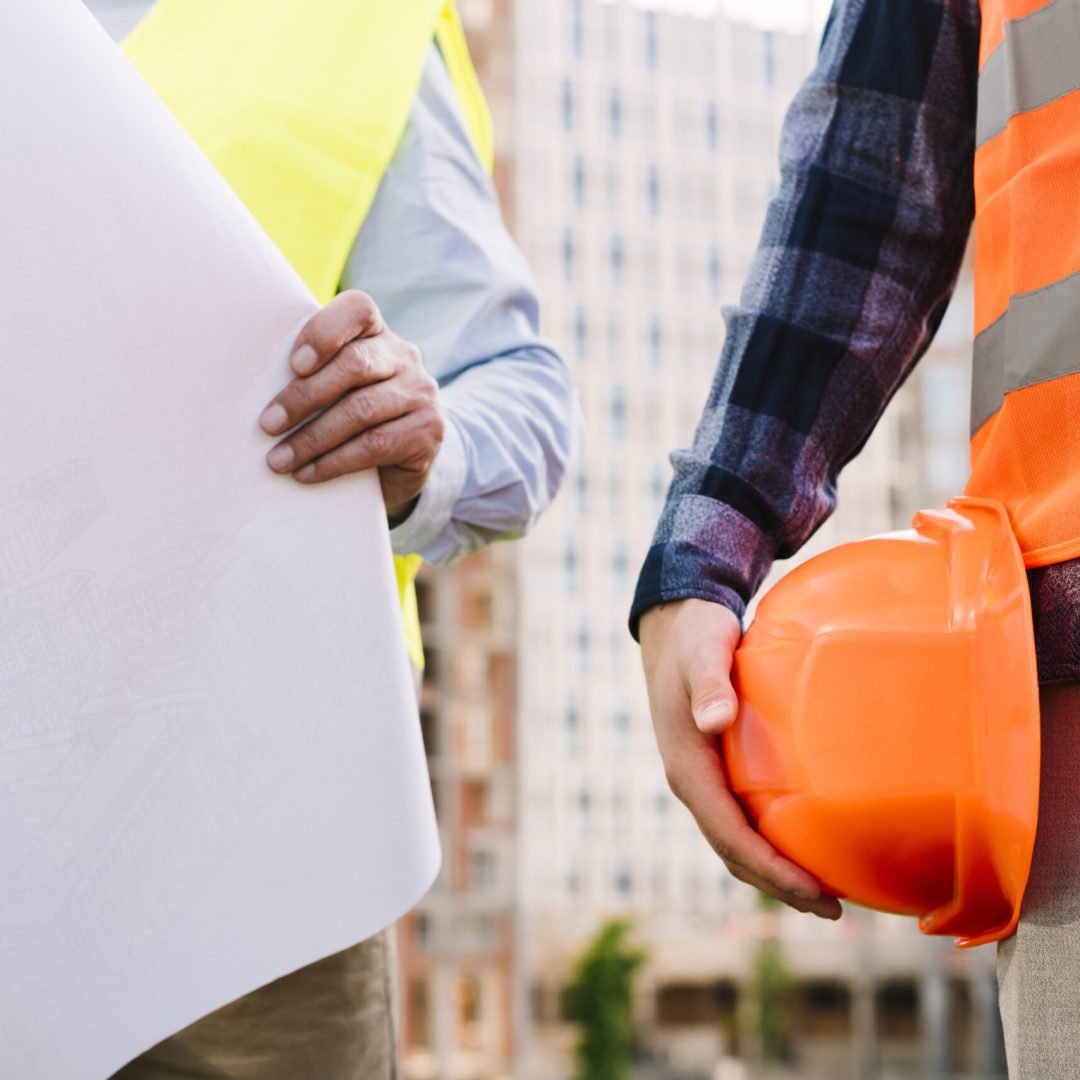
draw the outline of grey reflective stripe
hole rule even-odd
[[[1052,0],[1046,6],[1021,19],[1005,22],[1004,40],[987,59],[980,74],[976,139],[980,146],[1001,132],[1013,116],[1043,106],[1080,88],[1080,4],[1073,0]]]
[[[974,348],[971,421],[972,436],[1000,408],[1005,394],[1053,379],[1080,372],[1080,271],[1046,288],[1012,297],[1006,313],[976,337]]]

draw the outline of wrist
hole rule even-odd
[[[389,527],[393,529],[398,527],[406,522],[416,508],[420,500],[419,495],[408,502],[394,507],[387,506],[386,511]]]

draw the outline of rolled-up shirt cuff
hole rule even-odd
[[[776,553],[772,541],[757,525],[732,507],[709,497],[698,495],[683,495],[669,500],[653,543],[641,571],[630,615],[630,632],[637,640],[640,618],[652,607],[680,600],[695,598],[723,604],[742,621],[748,602],[768,572]]]
[[[419,500],[407,518],[389,531],[393,553],[400,556],[416,554],[423,555],[431,548],[450,524],[454,509],[462,495],[467,475],[467,457],[461,434],[452,418],[447,415],[444,439]]]

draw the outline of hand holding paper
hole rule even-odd
[[[443,439],[444,422],[438,401],[438,384],[424,369],[419,349],[390,332],[372,298],[353,290],[339,296],[301,330],[290,363],[297,376],[262,413],[261,425],[268,434],[277,435],[299,428],[268,453],[268,464],[277,472],[290,473],[301,483],[317,483],[377,467],[388,513],[392,517],[404,517],[420,495]]]

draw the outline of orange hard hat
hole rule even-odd
[[[734,659],[733,682],[740,701],[739,716],[722,738],[730,784],[760,831],[780,852],[815,875],[828,892],[881,911],[917,915],[923,933],[958,936],[960,945],[976,945],[1006,937],[1014,931],[1030,867],[1037,821],[1040,754],[1038,689],[1030,600],[1023,561],[1003,507],[989,500],[956,498],[946,511],[919,512],[912,529],[839,546],[795,568],[765,595]]]

